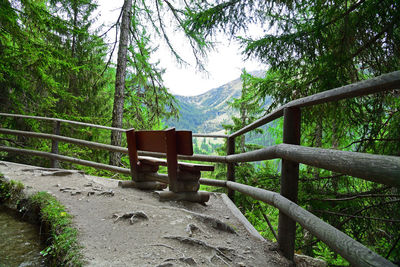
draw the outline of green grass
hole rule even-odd
[[[65,207],[53,196],[46,192],[39,192],[31,196],[26,199],[23,194],[24,185],[20,182],[11,180],[10,183],[4,179],[2,174],[0,174],[0,204],[7,201],[16,204],[24,202],[23,207],[19,207],[20,211],[38,211],[42,230],[47,238],[46,242],[47,246],[40,254],[46,257],[50,266],[83,266],[81,247],[78,243],[77,237],[79,232],[72,226],[72,216],[67,213]]]
[[[39,207],[41,222],[44,225],[48,232],[48,242],[50,245],[41,252],[43,256],[49,257],[51,260],[51,266],[82,266],[82,256],[80,251],[81,247],[78,243],[77,238],[77,230],[72,227],[72,216],[67,213],[64,206],[59,203],[56,198],[46,192],[38,192],[30,198],[30,203],[35,207]]]

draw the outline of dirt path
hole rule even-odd
[[[275,244],[266,241],[262,241],[249,233],[242,221],[237,218],[238,214],[232,211],[226,197],[219,194],[213,194],[206,206],[185,202],[160,202],[153,193],[132,189],[117,188],[118,181],[85,175],[77,172],[68,173],[51,171],[36,167],[6,162],[0,162],[0,170],[6,178],[20,181],[27,186],[27,192],[46,191],[56,196],[74,217],[74,221],[80,234],[79,239],[84,248],[83,253],[89,266],[276,266],[288,266],[288,262],[275,251]]]

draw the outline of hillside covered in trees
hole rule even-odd
[[[122,128],[161,129],[168,127],[168,121],[179,117],[179,104],[163,83],[163,70],[151,58],[161,42],[166,45],[178,64],[188,64],[176,48],[174,31],[182,33],[199,70],[204,69],[204,59],[220,36],[240,43],[244,58],[254,58],[266,64],[265,75],[255,77],[243,70],[241,92],[229,103],[233,110],[232,121],[223,127],[227,133],[232,133],[289,101],[370,78],[400,69],[400,2],[395,0],[323,1],[300,0],[296,1],[226,0],[206,1],[198,0],[178,2],[165,0],[139,1],[125,0],[119,18],[110,28],[94,26],[96,2],[91,0],[12,0],[0,1],[0,112],[62,118]],[[400,262],[400,193],[400,189],[361,180],[334,172],[301,165],[298,204],[393,262]],[[302,109],[301,145],[395,156],[400,156],[400,90],[386,92]],[[279,160],[255,165],[243,163],[236,166],[236,178],[239,182],[279,192]],[[235,203],[265,237],[274,240],[273,232],[269,230],[266,217],[276,229],[278,217],[277,210],[255,200],[237,194]],[[335,267],[349,264],[305,230],[298,226],[296,248],[299,253],[321,257]],[[117,154],[95,151],[63,143],[59,153],[127,167],[128,159]],[[121,134],[79,127],[62,127],[60,134],[97,142],[126,145]],[[47,132],[52,133],[58,128],[46,122],[0,117],[2,128]],[[0,144],[48,151],[51,143],[22,137],[1,136]],[[0,152],[0,159],[46,166],[50,163],[43,159]],[[268,135],[279,144],[282,137],[282,121],[278,120],[264,129],[255,130],[256,134]],[[258,149],[260,144],[252,144],[247,138],[236,138],[236,152],[244,152]],[[188,110],[196,114],[203,111],[188,101],[182,108],[182,113]],[[218,166],[213,176],[223,180],[226,172],[223,166]],[[115,32],[115,40],[109,45],[104,36],[109,32]],[[256,35],[248,30],[257,26],[262,34]],[[224,147],[212,152],[225,154]],[[96,174],[111,176],[109,172],[96,172]],[[64,168],[72,168],[71,164],[64,164]],[[270,105],[263,105],[269,99]]]

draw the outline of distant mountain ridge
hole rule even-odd
[[[240,78],[238,78],[219,87],[210,90],[200,95],[194,96],[185,96],[175,95],[175,96],[180,107],[180,116],[179,120],[167,120],[166,125],[180,129],[190,130],[195,133],[221,133],[223,130],[222,124],[228,124],[232,122],[231,116],[235,114],[232,108],[227,104],[235,98],[239,98],[241,96],[242,82]],[[257,76],[263,75],[264,71],[258,71],[250,73]]]

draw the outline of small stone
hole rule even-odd
[[[197,265],[196,261],[192,258],[188,257],[189,258],[179,258],[180,261],[185,263],[189,265]]]

